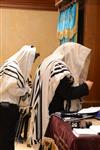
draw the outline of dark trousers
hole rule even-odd
[[[19,109],[17,105],[6,103],[0,103],[0,150],[14,150],[14,144],[16,132],[17,124],[19,116]]]

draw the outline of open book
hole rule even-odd
[[[98,128],[95,126],[90,126],[90,128],[73,128],[73,132],[76,137],[86,136],[90,136],[99,135],[100,133],[100,126],[98,126]]]
[[[79,111],[78,114],[92,114],[97,112],[100,111],[100,107],[91,107],[87,108],[84,108]]]

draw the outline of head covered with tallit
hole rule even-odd
[[[30,74],[31,73],[32,65],[35,59],[36,52],[36,48],[30,45],[26,45],[24,46],[16,53],[5,61],[4,63],[0,68],[0,93],[4,92],[7,89],[11,86],[15,84],[17,84],[19,76],[21,77],[24,82],[26,81]]]
[[[86,80],[87,75],[88,73],[88,69],[90,61],[90,57],[91,49],[88,48],[80,44],[71,42],[70,42],[63,44],[56,49],[52,54],[45,59],[44,60],[41,67],[46,68],[46,65],[47,67],[49,63],[53,61],[60,60],[64,62],[72,73],[72,74],[74,78],[74,82],[76,82],[73,84],[78,84],[83,81]]]
[[[71,42],[70,42],[63,44],[56,49],[51,55],[44,59],[40,66],[40,75],[42,86],[42,128],[43,132],[42,134],[44,135],[48,122],[49,118],[48,109],[48,107],[55,93],[56,89],[59,84],[61,79],[62,79],[70,73],[66,71],[58,74],[54,73],[56,74],[51,79],[50,76],[51,70],[53,70],[53,67],[55,63],[59,63],[60,62],[66,66],[66,68],[69,68],[71,76],[74,78],[73,86],[78,85],[84,81],[85,81],[88,73],[88,69],[90,60],[90,56],[91,50],[88,48],[80,44]],[[79,100],[73,100],[71,108],[72,112],[73,111],[77,108],[80,102]]]

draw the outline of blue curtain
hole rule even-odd
[[[67,10],[61,11],[60,10],[59,15],[57,29],[57,34],[61,45],[62,44],[66,42],[73,41],[73,42],[77,42],[77,38],[78,22],[78,3],[74,3],[74,4],[67,8],[65,9]]]

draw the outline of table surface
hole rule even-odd
[[[100,125],[100,120],[98,120],[94,118],[90,119],[86,119],[86,121],[91,121],[93,125]]]

